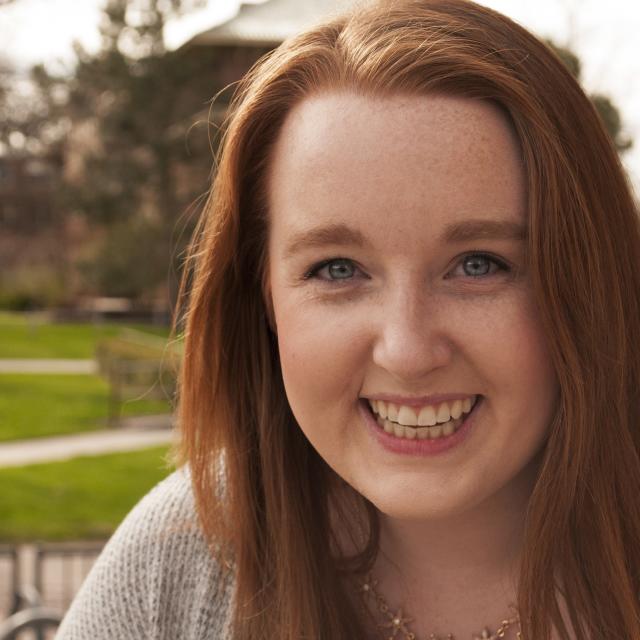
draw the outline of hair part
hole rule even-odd
[[[560,387],[557,414],[551,426],[528,511],[518,601],[524,638],[548,640],[554,627],[562,640],[569,640],[571,627],[578,638],[640,638],[640,571],[639,356],[640,235],[637,214],[619,158],[593,106],[553,51],[505,16],[465,0],[401,0],[364,7],[295,37],[259,61],[242,82],[231,107],[211,193],[195,235],[189,262],[192,283],[185,318],[185,354],[180,386],[181,455],[190,465],[201,524],[215,552],[232,563],[236,581],[235,640],[364,637],[363,628],[342,578],[348,572],[366,571],[373,564],[379,540],[375,508],[362,497],[356,509],[337,499],[339,481],[302,434],[286,401],[266,281],[268,216],[266,183],[272,149],[286,116],[304,98],[326,91],[350,91],[374,96],[448,94],[493,102],[507,115],[519,141],[527,186],[528,260],[534,294]],[[346,554],[332,523],[337,515],[343,525],[353,513],[368,513],[367,521],[347,533],[357,553]],[[560,613],[558,593],[569,611],[569,621]]]

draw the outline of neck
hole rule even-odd
[[[534,474],[528,471],[517,482],[471,509],[438,520],[420,521],[403,521],[380,514],[381,530],[380,551],[373,573],[378,582],[378,588],[392,610],[399,608],[415,621],[410,626],[419,638],[434,633],[444,636],[451,632],[456,639],[464,639],[480,633],[486,625],[494,633],[502,619],[514,616],[508,605],[517,601],[518,566],[523,535],[525,511],[533,484]],[[515,628],[506,637],[515,638]]]

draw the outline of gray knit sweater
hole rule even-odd
[[[71,606],[56,636],[56,640],[219,640],[228,639],[232,609],[233,579],[225,576],[210,554],[197,524],[189,476],[185,471],[177,471],[154,488],[132,511],[122,523],[99,557]]]

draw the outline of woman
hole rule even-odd
[[[361,9],[286,42],[249,72],[234,101],[210,198],[194,242],[180,398],[183,468],[146,497],[115,534],[60,629],[62,638],[415,638],[626,639],[640,637],[640,551],[638,393],[640,387],[638,306],[640,237],[634,204],[617,156],[595,110],[551,50],[509,19],[465,0],[398,0]]]

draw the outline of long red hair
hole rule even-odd
[[[570,637],[558,607],[558,593],[562,594],[577,638],[640,639],[640,415],[640,233],[637,214],[619,158],[593,106],[560,61],[547,46],[506,17],[465,0],[395,0],[361,8],[291,39],[261,60],[243,80],[234,99],[221,146],[214,183],[192,246],[185,323],[185,354],[180,386],[180,416],[183,460],[189,462],[201,524],[220,560],[231,560],[236,582],[235,640],[364,638],[364,628],[341,578],[345,571],[366,570],[375,558],[378,531],[375,509],[362,498],[369,520],[351,534],[361,552],[350,556],[341,551],[333,524],[335,476],[303,436],[286,402],[276,344],[263,294],[268,226],[264,181],[272,147],[291,108],[310,94],[341,87],[373,95],[444,93],[491,101],[502,108],[519,138],[527,184],[530,270],[541,322],[547,336],[560,388],[559,405],[542,458],[541,469],[528,509],[518,600],[524,639],[549,640],[552,628],[564,640]]]

